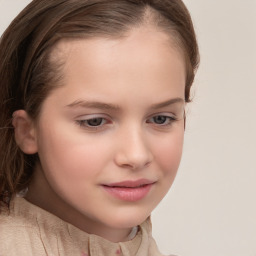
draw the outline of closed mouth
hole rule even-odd
[[[111,184],[103,185],[104,190],[108,192],[113,197],[123,201],[128,201],[133,202],[138,201],[142,199],[147,196],[152,187],[152,186],[156,183],[148,180],[138,180],[136,181],[125,181]]]
[[[156,182],[145,179],[139,179],[141,180],[136,180],[134,181],[130,180],[114,183],[108,184],[104,184],[104,186],[110,187],[114,187],[131,188],[136,188],[143,187],[154,183]]]

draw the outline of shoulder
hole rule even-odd
[[[28,246],[32,243],[37,244],[39,250],[40,252],[40,238],[39,234],[36,229],[32,227],[29,223],[23,222],[22,219],[16,219],[9,215],[4,216],[0,215],[0,256],[28,255],[29,256],[34,254]]]
[[[34,250],[33,252],[33,247],[28,245],[34,244],[37,249],[38,255],[45,255],[45,253],[39,253],[44,251],[43,245],[41,241],[39,230],[36,223],[33,219],[29,218],[30,216],[29,212],[27,212],[27,217],[19,213],[18,209],[15,209],[16,206],[12,203],[10,206],[10,212],[5,211],[0,213],[0,256],[28,255],[29,256],[36,255]]]
[[[9,211],[5,210],[0,213],[0,237],[5,233],[9,233],[13,231],[15,232],[13,233],[19,233],[19,231],[23,232],[23,234],[27,234],[25,233],[30,232],[33,230],[36,231],[36,223],[33,218],[30,211],[21,205],[22,201],[18,201],[21,200],[25,200],[23,199],[18,199],[18,198],[11,201],[11,202]]]

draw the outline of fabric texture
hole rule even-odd
[[[71,256],[129,256],[162,256],[158,249],[154,240],[151,234],[151,222],[149,218],[139,226],[136,236],[131,240],[126,242],[114,243],[95,235],[85,233],[85,232],[62,220],[54,215],[30,203],[23,198],[16,197],[11,201],[10,212],[2,212],[0,216],[0,256],[48,256],[62,256],[66,255]]]

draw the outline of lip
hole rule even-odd
[[[147,196],[155,182],[145,179],[141,179],[139,180],[133,181],[131,180],[114,183],[109,184],[105,185],[106,184],[102,185],[105,191],[109,193],[112,196],[118,199],[125,201],[135,202],[140,200]]]

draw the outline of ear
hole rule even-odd
[[[18,110],[13,113],[13,119],[12,123],[14,127],[15,133],[15,139],[17,144],[22,151],[27,154],[33,154],[37,153],[37,145],[35,127],[34,123],[25,110]]]

